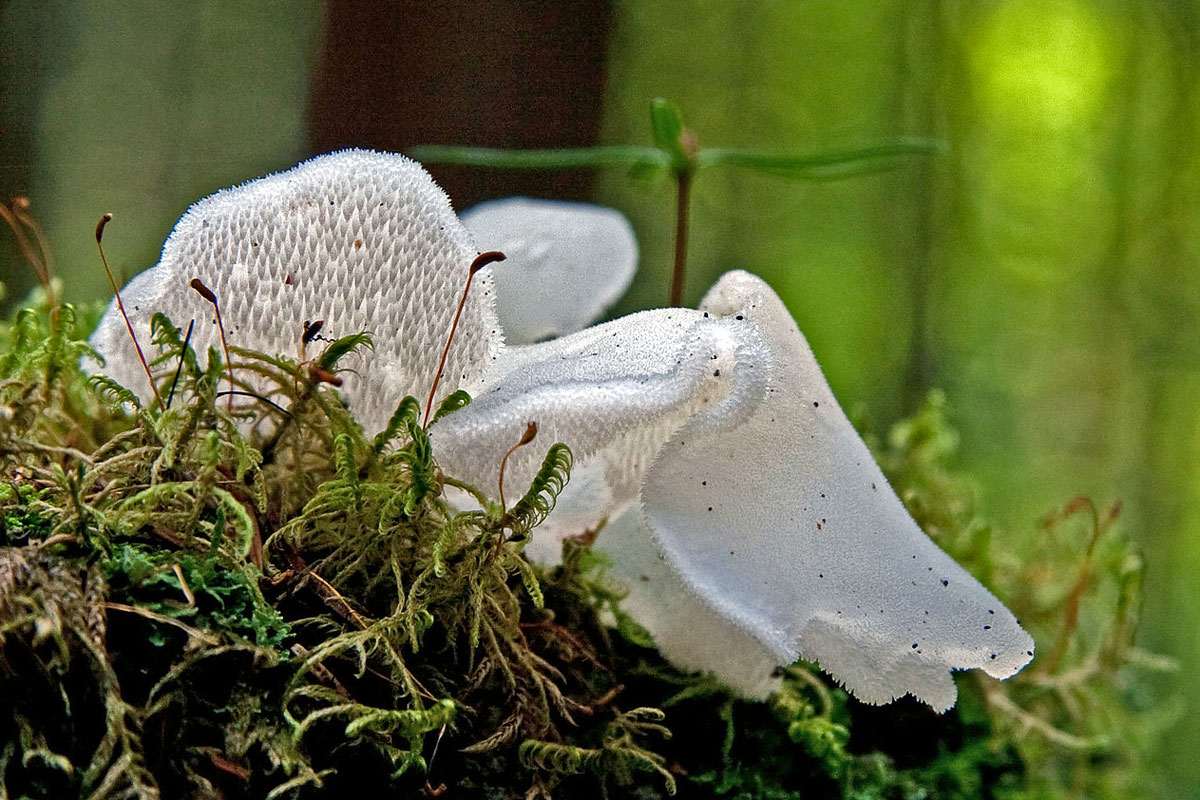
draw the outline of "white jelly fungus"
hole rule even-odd
[[[327,337],[369,330],[376,341],[342,386],[347,402],[369,435],[381,429],[403,395],[425,396],[476,246],[512,249],[513,259],[480,272],[459,326],[439,396],[463,387],[474,401],[431,427],[435,451],[446,472],[482,486],[494,485],[499,461],[533,419],[542,442],[565,441],[576,455],[573,478],[529,551],[553,559],[559,539],[610,519],[595,544],[613,559],[613,575],[629,586],[628,609],[654,636],[663,653],[682,667],[711,671],[745,696],[762,697],[775,685],[775,668],[802,657],[817,662],[862,701],[881,704],[910,693],[940,711],[955,703],[952,670],[979,668],[999,679],[1013,675],[1032,659],[1033,641],[1004,606],[933,543],[909,516],[833,397],[803,336],[771,287],[745,271],[725,274],[697,310],[674,308],[642,312],[582,330],[625,290],[637,255],[627,223],[612,211],[527,200],[489,204],[468,215],[476,240],[422,166],[400,155],[345,150],[201,200],[184,215],[167,241],[158,265],[136,277],[122,292],[134,326],[147,339],[152,312],[163,311],[177,323],[195,318],[197,353],[218,342],[211,307],[187,286],[197,276],[219,296],[230,341],[265,352],[296,353],[305,321],[322,319]],[[137,390],[146,386],[122,322],[111,308],[91,340],[107,360],[106,372]],[[506,480],[516,487],[529,480],[540,462],[539,447],[525,447],[512,455]]]

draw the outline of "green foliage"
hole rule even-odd
[[[942,153],[946,147],[937,141],[918,137],[899,137],[892,140],[878,143],[870,146],[807,154],[791,154],[717,148],[707,148],[696,155],[697,168],[724,166],[747,169],[765,174],[792,179],[820,181],[837,179],[887,170],[895,167],[903,156]]]
[[[691,187],[695,174],[716,167],[727,167],[796,180],[827,181],[890,169],[902,164],[907,156],[932,154],[946,149],[939,141],[914,137],[897,137],[862,147],[815,153],[773,152],[748,149],[702,147],[696,133],[685,126],[680,107],[663,98],[655,98],[650,105],[650,120],[654,146],[602,146],[587,148],[536,150],[508,150],[453,146],[427,145],[411,148],[407,154],[421,162],[505,169],[547,170],[625,167],[632,176],[645,177],[666,173],[676,182],[676,235],[674,263],[668,305],[681,306],[686,276]]]
[[[559,148],[536,150],[512,150],[459,146],[426,145],[410,148],[409,156],[426,163],[441,163],[502,169],[521,169],[544,170],[624,167],[634,170],[655,170],[670,167],[670,158],[656,147],[638,146],[601,146],[585,148]]]
[[[652,101],[650,111],[651,125],[655,146],[668,155],[673,171],[679,172],[687,169],[690,158],[684,147],[684,127],[682,113],[677,105],[663,98],[657,98]]]
[[[603,529],[565,541],[561,565],[549,569],[526,561],[523,549],[568,482],[573,458],[564,444],[551,444],[532,483],[510,509],[439,469],[415,398],[403,398],[384,432],[369,440],[339,401],[329,374],[369,338],[346,336],[311,363],[231,347],[236,403],[229,404],[227,368],[217,350],[199,359],[169,319],[155,319],[152,362],[165,403],[144,403],[126,386],[84,374],[78,319],[43,306],[20,313],[0,330],[0,473],[0,693],[13,699],[11,719],[0,720],[0,787],[9,797],[318,797],[365,786],[378,793],[437,794],[444,783],[463,796],[795,798],[1002,798],[1121,797],[1137,790],[1128,767],[1165,718],[1145,706],[1141,675],[1165,664],[1134,646],[1143,565],[1109,511],[1078,499],[1050,517],[1027,551],[997,551],[969,482],[945,469],[956,443],[939,394],[891,432],[877,454],[915,516],[935,538],[1011,604],[1042,645],[1038,662],[1008,683],[964,676],[957,709],[941,717],[909,701],[875,709],[859,704],[806,664],[787,668],[778,691],[765,704],[737,700],[710,676],[680,674],[655,653],[651,637],[620,606],[625,593],[587,543]],[[442,494],[449,485],[476,499],[479,508],[453,508]],[[470,401],[456,391],[437,410],[445,415]]]
[[[245,569],[229,565],[215,552],[174,552],[123,542],[115,546],[99,566],[111,590],[133,601],[136,605],[171,619],[184,620],[200,629],[216,629],[264,648],[281,648],[290,637],[290,629],[276,610],[264,602],[257,588],[255,576]],[[163,629],[151,634],[150,643],[162,647],[170,630]]]
[[[420,403],[413,396],[405,396],[397,407],[384,430],[377,434],[373,442],[373,451],[377,455],[383,452],[386,446],[402,434],[408,433],[417,422],[420,417],[421,409]]]
[[[589,748],[543,741],[529,740],[522,742],[518,751],[520,762],[526,767],[554,777],[589,772],[603,779],[612,779],[619,787],[632,786],[637,772],[658,773],[668,795],[674,795],[678,789],[675,778],[665,767],[665,758],[637,744],[637,738],[653,735],[669,739],[672,732],[662,724],[665,716],[661,710],[653,708],[637,708],[618,714],[604,729],[600,746]],[[549,788],[543,784],[543,791]]]
[[[937,153],[946,149],[939,141],[914,137],[898,137],[863,147],[816,153],[787,153],[727,148],[699,148],[692,133],[685,128],[682,113],[677,105],[662,97],[651,102],[650,115],[654,146],[602,146],[598,147],[536,150],[508,150],[472,147],[425,145],[411,148],[407,153],[417,161],[502,169],[524,169],[543,170],[623,167],[638,175],[665,170],[677,176],[713,167],[731,167],[797,180],[830,180],[894,168],[907,156]]]

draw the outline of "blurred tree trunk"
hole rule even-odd
[[[410,0],[386,4],[333,0],[326,5],[325,37],[315,78],[310,116],[311,142],[316,152],[355,146],[400,151],[417,144],[457,144],[500,147],[546,147],[585,146],[594,142],[599,128],[611,10],[608,0],[533,0],[454,0],[433,3]],[[458,210],[489,197],[524,194],[561,198],[589,196],[592,176],[578,172],[537,173],[430,166]]]

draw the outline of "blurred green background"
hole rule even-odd
[[[675,99],[704,144],[806,150],[857,145],[900,133],[937,136],[950,150],[884,174],[818,185],[725,170],[702,174],[695,187],[688,299],[694,302],[721,271],[740,266],[765,276],[787,300],[847,409],[862,404],[880,426],[910,412],[930,387],[944,387],[962,437],[961,464],[979,480],[989,513],[1011,537],[1037,536],[1036,519],[1076,494],[1124,502],[1124,521],[1145,548],[1149,566],[1143,646],[1175,656],[1183,669],[1162,687],[1180,716],[1160,747],[1155,768],[1181,796],[1200,796],[1200,583],[1200,4],[1183,0],[827,0],[823,2],[561,2],[327,3],[299,0],[284,3],[0,2],[0,196],[27,195],[46,229],[71,298],[96,298],[107,293],[94,253],[93,225],[104,210],[116,214],[106,239],[111,259],[127,276],[152,263],[174,219],[199,196],[325,150],[354,145],[397,150],[425,142],[528,147],[650,141],[647,102],[656,95]],[[539,175],[435,169],[459,208],[489,196],[517,193],[592,198],[627,211],[643,245],[642,272],[622,311],[663,302],[669,272],[673,187],[616,173]],[[0,273],[12,302],[31,282],[6,233],[0,237]]]

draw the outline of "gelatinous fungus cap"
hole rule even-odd
[[[628,220],[615,210],[583,203],[510,198],[480,204],[468,210],[461,218],[481,250],[502,250],[511,262],[494,275],[497,299],[496,307],[508,344],[527,344],[561,336],[587,327],[618,300],[631,282],[636,269],[638,252],[636,240]]]
[[[1011,677],[1033,658],[1033,641],[1001,603],[933,543],[912,520],[834,398],[803,336],[771,287],[747,272],[724,275],[697,309],[658,309],[586,328],[627,286],[637,253],[627,224],[611,211],[521,199],[484,205],[466,215],[484,248],[511,247],[510,260],[482,271],[462,317],[440,395],[464,387],[475,400],[431,427],[434,451],[446,472],[481,486],[495,484],[497,464],[532,419],[543,441],[565,441],[576,455],[573,478],[529,550],[530,556],[554,559],[560,539],[610,519],[594,545],[611,556],[614,575],[628,586],[627,609],[651,632],[664,655],[682,667],[711,671],[744,696],[762,697],[775,686],[774,669],[802,657],[817,662],[863,702],[882,703],[910,694],[942,711],[956,701],[952,670],[978,668],[997,678]],[[369,434],[381,429],[402,396],[426,392],[477,244],[421,165],[398,155],[346,150],[202,200],[184,215],[166,243],[160,263],[133,280],[123,293],[135,325],[144,335],[155,310],[179,320],[197,319],[197,352],[216,339],[210,309],[186,287],[197,276],[220,297],[231,342],[264,351],[295,352],[305,320],[324,319],[331,336],[369,330],[377,344],[342,387],[348,404]],[[136,388],[140,367],[113,308],[92,337],[113,376]],[[539,464],[536,448],[521,448],[507,464],[513,486],[529,480]],[[520,342],[543,342],[505,345],[502,325]],[[489,272],[504,270],[498,293]]]

